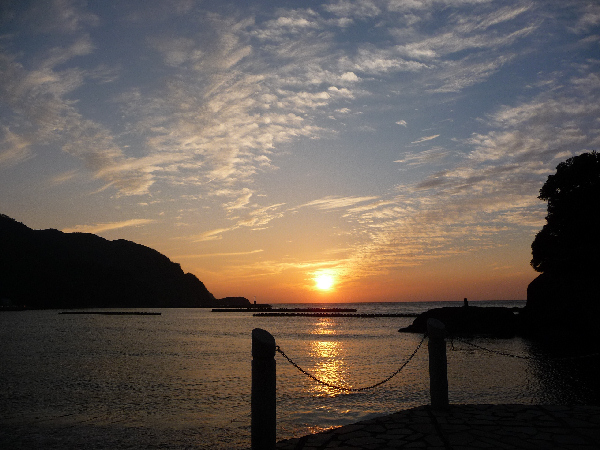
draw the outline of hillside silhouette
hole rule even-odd
[[[184,273],[179,265],[154,249],[123,239],[111,241],[95,235],[86,233],[64,233],[55,229],[35,230],[5,215],[0,214],[0,298],[12,305],[22,305],[28,308],[74,308],[141,307],[147,308],[174,307],[209,307],[222,305],[192,273]]]

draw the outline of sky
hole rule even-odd
[[[562,160],[600,147],[600,4],[595,1],[543,0],[334,0],[330,1],[58,0],[2,0],[0,8],[0,211],[32,228],[93,233],[110,240],[126,239],[154,248],[198,277],[216,297],[241,296],[263,303],[525,299],[527,285],[538,275],[530,266],[532,240],[545,222],[546,204],[537,198],[541,186]]]

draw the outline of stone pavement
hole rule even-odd
[[[276,449],[281,450],[308,450],[345,449],[374,450],[415,448],[433,450],[451,449],[456,450],[485,449],[561,449],[600,450],[600,406],[549,406],[527,405],[451,405],[447,411],[435,411],[429,406],[423,406],[368,420],[303,437],[278,442]]]

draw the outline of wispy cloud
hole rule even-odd
[[[197,242],[217,240],[222,239],[222,234],[235,229],[238,227],[230,227],[228,228],[221,228],[208,231],[202,233],[198,235],[190,237],[193,242]]]
[[[252,229],[260,229],[276,219],[282,218],[286,213],[280,209],[286,204],[281,203],[265,206],[253,205],[249,211],[242,215],[235,216],[229,220],[235,220],[233,225],[229,227],[220,228],[201,233],[190,238],[193,241],[198,242],[222,239],[223,234],[245,227]]]
[[[344,208],[369,201],[375,200],[379,197],[374,196],[364,197],[343,197],[327,196],[327,197],[320,199],[315,200],[298,206],[298,208],[307,207],[315,207],[323,210]]]
[[[155,222],[154,220],[146,219],[130,219],[130,220],[108,223],[102,223],[94,225],[78,225],[74,227],[66,228],[60,230],[66,233],[89,233],[98,234],[107,231],[128,227],[135,227],[144,225]]]
[[[240,256],[251,255],[262,252],[265,250],[260,249],[244,252],[227,252],[217,253],[195,254],[189,254],[179,255],[177,259],[193,259],[197,258],[216,257],[221,257]]]
[[[455,92],[487,78],[508,58],[494,55],[443,60],[446,55],[467,50],[494,49],[518,40],[531,29],[515,25],[510,33],[481,34],[488,28],[516,20],[529,6],[507,8],[484,15],[452,15],[451,28],[425,38],[418,30],[418,21],[406,18],[409,12],[417,14],[428,7],[424,4],[410,4],[359,2],[337,2],[318,9],[278,9],[271,19],[260,22],[251,17],[235,19],[212,14],[202,19],[201,31],[177,38],[156,32],[145,42],[162,56],[164,67],[175,68],[162,87],[150,90],[137,87],[113,97],[126,123],[126,133],[118,135],[102,124],[83,117],[76,104],[68,101],[68,96],[83,85],[98,79],[99,70],[106,74],[107,68],[59,70],[59,65],[95,51],[95,44],[81,29],[99,24],[99,18],[74,4],[55,1],[48,3],[47,9],[32,9],[28,17],[45,17],[38,31],[51,32],[43,23],[58,23],[73,36],[71,45],[51,48],[47,57],[31,67],[9,60],[3,83],[10,96],[12,107],[32,118],[30,134],[37,141],[56,142],[67,152],[81,159],[95,177],[124,194],[146,194],[156,182],[178,184],[188,181],[208,189],[246,182],[259,173],[276,168],[273,157],[275,147],[302,137],[318,138],[333,133],[320,125],[319,117],[329,115],[327,109],[368,93],[364,76],[399,71],[425,71],[432,92]],[[393,21],[394,14],[407,21],[405,29],[393,28],[391,34],[397,41],[382,45],[378,42],[360,44],[355,51],[347,51],[336,44],[333,32],[339,26],[350,26],[358,17]],[[143,137],[146,156],[139,157],[139,149],[125,147],[123,143],[135,137]],[[190,5],[183,2],[168,14],[189,13]],[[23,160],[24,146],[20,153],[4,153],[4,160]],[[101,77],[103,82],[116,80],[115,72],[110,73]],[[332,22],[322,11],[336,15],[342,21]],[[412,143],[422,143],[440,135],[423,137]],[[193,177],[182,176],[182,172],[196,172]],[[235,208],[236,203],[227,203],[224,208]]]
[[[66,0],[51,0],[46,2],[32,2],[29,8],[20,13],[20,19],[29,25],[30,32],[39,33],[58,33],[65,34],[78,32],[88,26],[95,26],[99,24],[100,20],[97,15],[82,10],[74,1]]]
[[[364,210],[355,210],[347,216],[356,220],[357,233],[370,235],[353,257],[351,265],[359,272],[373,274],[405,265],[418,265],[428,260],[502,245],[497,236],[508,235],[524,228],[537,229],[543,225],[546,206],[536,198],[546,176],[552,172],[559,161],[599,145],[600,123],[594,119],[600,111],[588,76],[584,81],[573,77],[559,89],[524,103],[501,107],[489,117],[490,131],[484,135],[477,134],[463,143],[471,148],[469,152],[442,171],[436,172],[412,185],[399,185],[398,189],[403,195],[381,203],[381,207]],[[413,166],[446,157],[448,153],[441,148],[409,155],[397,161],[402,166]],[[580,84],[586,84],[585,90],[578,92]]]
[[[51,176],[50,182],[57,185],[65,183],[75,178],[78,172],[75,170],[71,170],[73,171],[69,171],[61,173],[52,177]]]
[[[411,144],[416,144],[428,141],[435,139],[441,135],[432,135],[430,136],[426,136],[419,139],[415,141],[411,142]]]
[[[21,136],[11,132],[8,127],[0,127],[0,167],[5,167],[18,164],[34,156],[30,149],[30,143],[25,136]]]
[[[441,147],[435,147],[428,150],[416,153],[405,153],[402,158],[394,161],[396,163],[401,163],[405,166],[418,166],[426,164],[438,163],[447,159],[452,153],[446,149]]]

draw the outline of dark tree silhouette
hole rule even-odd
[[[600,154],[594,151],[570,158],[557,166],[556,174],[550,175],[540,191],[539,199],[548,202],[547,222],[537,234],[532,244],[532,257],[531,264],[537,272],[589,272],[598,267],[598,260],[600,253]]]

